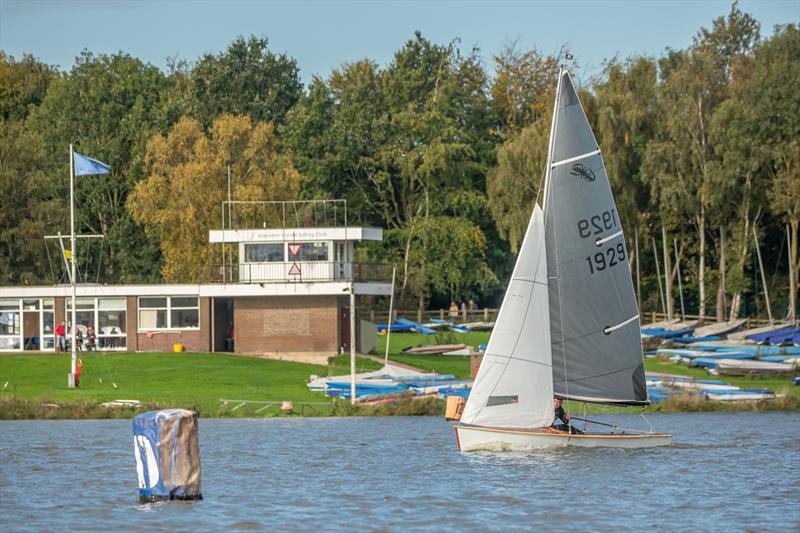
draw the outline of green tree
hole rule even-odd
[[[497,165],[487,173],[487,191],[491,213],[501,237],[509,243],[512,253],[517,253],[528,224],[534,204],[538,201],[541,204],[550,133],[552,113],[552,105],[533,122],[509,139],[497,152]],[[552,89],[550,95],[551,103],[556,93]]]
[[[547,56],[535,48],[530,50],[519,50],[515,43],[509,43],[498,55],[494,56],[495,75],[491,88],[491,106],[504,137],[537,121],[541,115],[551,112],[552,102],[552,92],[558,81],[558,58],[562,55],[561,51],[557,56]]]
[[[236,115],[247,114],[256,122],[282,123],[287,113],[297,102],[303,90],[296,61],[284,54],[276,55],[268,49],[268,39],[252,36],[248,39],[240,37],[231,42],[226,51],[217,55],[205,54],[191,70],[188,81],[186,106],[190,115],[207,127],[219,116],[225,113]]]
[[[158,126],[154,117],[160,102],[160,93],[168,84],[166,77],[157,69],[123,53],[96,56],[86,50],[77,59],[71,71],[50,83],[46,97],[28,120],[29,127],[40,135],[44,143],[48,188],[63,205],[69,206],[69,144],[74,142],[75,150],[109,164],[112,169],[111,175],[81,176],[75,180],[76,200],[76,232],[81,233],[105,233],[102,279],[108,282],[132,282],[158,279],[159,256],[157,239],[147,239],[141,227],[132,220],[126,208],[127,194],[144,175],[144,153],[147,139]],[[67,217],[59,225],[48,230],[68,232],[69,222]]]
[[[56,68],[40,63],[33,55],[25,54],[19,61],[0,50],[0,119],[7,120],[24,120],[30,111],[41,103],[47,91],[50,81],[58,75]]]
[[[797,320],[797,297],[800,284],[800,261],[798,257],[798,244],[800,221],[800,119],[800,94],[797,90],[800,84],[800,30],[796,24],[776,28],[774,36],[756,49],[755,63],[750,81],[743,90],[745,99],[754,119],[752,123],[753,141],[768,151],[769,163],[766,168],[771,181],[771,186],[768,191],[771,211],[790,228],[789,244],[791,261],[789,291],[789,318]]]
[[[486,91],[487,80],[475,50],[464,57],[452,43],[446,46],[435,45],[417,33],[415,38],[406,43],[385,70],[366,60],[350,64],[333,72],[327,81],[315,80],[306,96],[290,114],[284,136],[297,154],[301,170],[308,176],[305,192],[309,196],[332,195],[345,198],[362,222],[380,225],[396,232],[403,240],[399,259],[401,294],[411,291],[420,305],[429,295],[422,289],[432,285],[421,282],[412,284],[412,276],[421,271],[431,276],[431,269],[412,270],[413,243],[429,225],[427,219],[439,216],[479,217],[486,212],[484,184],[486,170],[494,155],[490,133],[492,122]],[[480,220],[469,219],[485,232],[488,216]],[[470,253],[477,253],[478,241],[470,245]]]
[[[237,200],[276,200],[295,199],[301,177],[287,156],[283,155],[270,123],[253,124],[248,115],[238,116],[224,115],[215,120],[207,135],[198,121],[183,117],[167,136],[156,134],[148,144],[146,160],[148,178],[137,184],[127,203],[136,221],[143,224],[148,234],[159,237],[164,262],[161,274],[166,282],[201,282],[212,263],[219,262],[219,250],[208,242],[209,230],[220,227],[221,207],[227,192],[226,166],[230,163],[232,171],[232,196]]]
[[[749,54],[759,37],[759,25],[751,16],[742,13],[734,3],[728,16],[715,19],[712,30],[700,29],[692,46],[686,52],[673,52],[661,61],[662,83],[658,90],[659,114],[659,136],[648,147],[646,157],[649,172],[654,178],[654,190],[657,194],[663,222],[677,226],[683,220],[691,220],[695,228],[698,242],[698,313],[702,320],[706,313],[705,282],[706,236],[711,187],[714,151],[709,139],[712,116],[726,98],[730,66],[737,55]]]
[[[42,283],[50,267],[47,263],[47,253],[43,236],[52,230],[59,215],[63,214],[64,207],[51,199],[44,168],[44,152],[42,142],[39,136],[26,130],[21,121],[0,120],[0,214],[0,284],[26,284]]]

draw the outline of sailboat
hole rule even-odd
[[[623,233],[599,148],[586,117],[567,69],[560,69],[550,139],[544,189],[544,208],[534,207],[501,308],[460,423],[455,426],[458,448],[463,451],[482,450],[522,450],[561,445],[625,447],[635,448],[670,445],[671,435],[653,432],[575,433],[554,428],[554,397],[584,402],[622,406],[644,406],[648,404],[638,310],[628,265]]]

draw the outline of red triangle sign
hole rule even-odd
[[[289,251],[292,256],[297,256],[298,253],[302,247],[302,244],[298,243],[293,243],[295,244],[288,244]]]
[[[288,275],[301,275],[301,271],[300,267],[297,263],[293,263],[288,273]]]

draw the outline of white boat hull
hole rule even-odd
[[[662,433],[640,434],[569,434],[547,428],[522,429],[493,428],[476,426],[456,425],[455,430],[459,450],[464,452],[473,451],[532,451],[537,449],[561,446],[636,448],[667,446],[671,444],[672,435]]]

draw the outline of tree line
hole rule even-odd
[[[391,263],[398,268],[398,291],[404,305],[421,307],[471,299],[488,306],[499,303],[533,205],[541,193],[557,74],[564,55],[510,45],[492,58],[491,74],[479,49],[461,50],[456,41],[438,45],[416,32],[384,67],[368,59],[348,63],[303,87],[295,59],[272,51],[265,37],[236,38],[223,52],[206,54],[192,63],[169,60],[166,72],[123,52],[109,55],[84,51],[66,73],[27,55],[17,59],[0,52],[0,285],[59,282],[61,253],[46,245],[43,235],[69,231],[68,146],[111,165],[113,174],[76,179],[78,233],[104,233],[103,244],[82,242],[78,252],[106,283],[198,281],[207,266],[221,262],[221,251],[208,244],[208,229],[220,227],[220,205],[227,195],[227,168],[231,168],[232,195],[235,200],[347,199],[349,223],[384,227],[384,241],[360,247],[358,260]],[[768,289],[774,314],[782,318],[796,309],[800,204],[800,38],[797,24],[778,26],[765,38],[757,21],[734,4],[729,12],[698,31],[686,50],[668,49],[659,57],[610,58],[597,76],[581,81],[580,96],[603,153],[620,215],[643,310],[677,311],[680,281],[685,312],[724,319],[766,314],[763,292]],[[758,268],[756,241],[763,260],[765,287]]]

